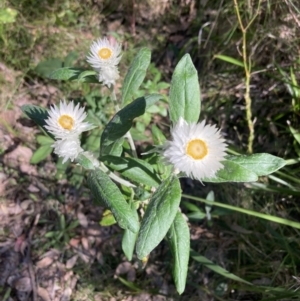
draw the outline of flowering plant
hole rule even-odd
[[[205,121],[198,122],[200,116],[201,100],[197,72],[189,55],[184,55],[176,66],[172,78],[168,100],[171,136],[169,141],[156,125],[152,127],[152,137],[156,144],[145,156],[137,153],[131,133],[134,119],[146,113],[152,106],[164,98],[158,93],[134,98],[145,77],[150,61],[151,54],[149,49],[143,48],[139,50],[125,76],[120,95],[116,96],[114,87],[119,77],[118,64],[121,58],[121,46],[104,38],[93,43],[87,59],[94,71],[71,67],[65,67],[55,70],[49,74],[49,78],[61,80],[75,80],[79,82],[99,83],[107,86],[111,92],[111,100],[115,103],[116,113],[102,131],[98,154],[82,149],[80,137],[81,133],[92,130],[95,126],[85,121],[86,115],[84,108],[79,104],[75,106],[74,102],[61,101],[59,106],[52,106],[50,110],[30,105],[23,106],[23,112],[34,121],[55,140],[52,145],[54,152],[65,162],[70,159],[84,168],[87,172],[87,182],[95,201],[109,209],[118,225],[124,230],[122,248],[127,258],[131,261],[134,251],[139,259],[146,261],[152,250],[166,237],[173,255],[173,277],[178,293],[181,294],[185,288],[190,251],[190,237],[187,217],[180,210],[181,193],[180,177],[190,177],[201,182],[250,182],[257,181],[259,176],[267,175],[283,167],[286,162],[282,159],[265,153],[245,156],[230,156],[226,154],[227,145],[215,125],[205,125]],[[130,149],[125,147],[127,139]]]

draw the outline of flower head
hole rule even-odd
[[[60,106],[53,105],[49,111],[49,117],[45,121],[47,125],[45,127],[48,131],[54,135],[56,139],[63,139],[73,137],[75,137],[79,135],[83,132],[91,129],[91,124],[82,121],[86,118],[86,114],[83,107],[80,108],[78,103],[75,107],[73,101],[67,104],[65,101],[60,101]]]
[[[119,73],[117,67],[113,66],[109,67],[104,67],[100,69],[99,76],[99,82],[101,82],[104,84],[102,85],[107,85],[109,89],[112,86],[110,85],[115,85],[115,81],[119,78]]]
[[[54,153],[63,158],[62,164],[63,163],[64,163],[69,159],[72,161],[77,158],[77,157],[83,150],[80,146],[80,141],[78,137],[73,137],[69,138],[60,140],[57,140],[52,146],[54,149]]]
[[[90,53],[88,57],[87,55],[87,60],[91,66],[95,69],[99,71],[100,68],[107,67],[117,66],[121,58],[121,46],[119,43],[111,41],[106,38],[102,38],[104,39],[99,39],[93,42],[90,48]]]
[[[184,119],[180,118],[171,131],[172,141],[167,141],[164,146],[163,155],[167,162],[173,164],[175,168],[192,178],[200,180],[207,177],[213,177],[217,171],[223,167],[222,160],[224,160],[225,153],[227,146],[224,139],[221,136],[219,131],[215,126],[205,125],[205,120],[198,124],[194,123],[188,124]]]

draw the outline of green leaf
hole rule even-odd
[[[195,205],[195,204],[187,202],[182,202],[181,204],[190,211],[192,212],[186,214],[189,219],[204,220],[202,219],[206,218],[206,213],[202,211],[202,209]]]
[[[245,168],[237,163],[228,160],[221,162],[224,166],[224,168],[218,171],[215,176],[211,178],[206,178],[202,180],[205,182],[221,183],[224,182],[253,182],[258,180],[258,177],[256,173],[249,170]]]
[[[43,135],[37,135],[36,138],[37,142],[42,145],[50,145],[48,144],[52,145],[54,143],[54,139],[51,138],[51,137]]]
[[[65,68],[61,68],[57,69],[50,73],[48,77],[51,79],[62,80],[72,80],[77,79],[79,74],[82,72],[82,69],[75,68],[69,67],[63,67]]]
[[[72,51],[65,57],[64,62],[64,67],[71,67],[76,59],[78,58],[78,53],[76,51]]]
[[[124,232],[122,240],[122,249],[126,257],[130,262],[132,259],[133,254],[136,240],[137,238],[137,234],[139,233],[135,233],[131,231],[128,229],[127,228]],[[137,212],[135,206],[133,202],[131,205],[131,207],[133,212],[136,216],[138,218]]]
[[[84,168],[88,170],[94,170],[95,168],[95,167],[92,160],[91,161],[90,157],[85,154],[85,152],[83,152],[84,153],[81,153],[77,156],[76,161],[76,162]]]
[[[100,225],[103,226],[110,226],[116,224],[116,221],[113,215],[110,210],[106,210],[103,215],[102,220],[101,218]],[[126,229],[125,231],[127,231]]]
[[[100,137],[102,132],[99,127],[96,130],[92,131],[88,137],[86,137],[85,144],[86,149],[87,149],[92,152],[98,152],[99,150],[100,141]]]
[[[38,75],[43,77],[45,78],[49,78],[50,74],[56,70],[63,67],[63,62],[61,59],[57,58],[54,58],[41,62],[36,66],[35,71]]]
[[[152,128],[152,133],[153,141],[154,145],[162,145],[166,140],[166,138],[161,130],[155,125],[153,125]]]
[[[163,239],[167,233],[177,213],[181,197],[181,189],[179,181],[177,177],[172,175],[164,181],[154,193],[145,212],[145,214],[142,220],[140,230],[138,236],[136,248],[137,255],[139,259],[142,259],[148,255]]]
[[[111,149],[116,142],[121,138],[129,131],[132,126],[133,120],[137,117],[143,115],[148,107],[152,105],[160,99],[161,99],[161,94],[153,94],[148,96],[138,98],[119,111],[110,121],[106,126],[102,134],[101,138],[100,155],[102,156],[107,155],[111,153]]]
[[[128,72],[125,77],[122,89],[122,97],[121,101],[123,105],[124,106],[131,102],[131,100],[145,78],[147,69],[150,63],[151,55],[151,51],[147,48],[141,48],[133,60]]]
[[[122,284],[123,283],[126,286],[131,290],[137,292],[141,292],[144,290],[142,289],[137,286],[132,282],[128,281],[123,278],[119,276],[118,277],[118,278]]]
[[[37,106],[31,105],[23,105],[21,108],[22,111],[31,119],[40,126],[43,127],[46,125],[45,120],[46,119],[48,118],[48,111],[45,109]]]
[[[196,261],[202,264],[211,270],[229,279],[240,282],[250,285],[252,285],[253,284],[241,278],[230,272],[218,265],[214,263],[205,257],[198,254],[199,253],[193,252],[192,251],[191,257]]]
[[[284,159],[265,153],[259,153],[251,155],[247,156],[246,155],[236,156],[231,156],[226,159],[239,165],[246,169],[257,174],[257,176],[263,176],[268,175],[276,171],[286,165],[286,163]]]
[[[10,8],[7,7],[7,8],[0,9],[0,24],[14,23],[16,21],[16,17],[18,13],[18,11],[14,9]]]
[[[117,140],[116,143],[113,144],[110,150],[110,155],[120,157],[123,151],[123,148],[124,138],[121,138]]]
[[[169,102],[170,118],[173,123],[178,122],[180,116],[184,119],[189,123],[198,121],[200,113],[200,107],[201,103],[200,94],[200,87],[199,85],[197,71],[194,66],[189,54],[185,54],[182,58],[177,65],[174,71],[172,78],[169,96]]]
[[[135,233],[129,230],[129,229],[125,229],[124,232],[122,240],[122,249],[128,261],[130,261],[132,260],[135,244],[137,237],[137,233]]]
[[[81,72],[78,77],[78,81],[81,82],[88,82],[99,83],[99,81],[96,76],[97,74],[97,72],[92,70],[88,70]]]
[[[44,145],[40,147],[33,153],[33,154],[30,160],[30,161],[32,164],[36,164],[40,162],[46,158],[50,153],[51,155],[52,149],[51,145]]]
[[[300,143],[300,134],[299,130],[298,130],[294,128],[288,123],[288,124],[290,131],[292,134],[295,140],[296,140],[299,145]]]
[[[244,63],[243,62],[231,57],[224,55],[215,55],[214,58],[215,58],[225,61],[234,65],[236,65],[240,67],[244,67]]]
[[[117,186],[103,171],[98,169],[90,172],[88,176],[88,184],[95,199],[104,204],[110,209],[114,216],[120,227],[124,229],[129,229],[134,232],[137,232],[139,229],[139,222],[136,215],[132,211],[132,210]]]
[[[183,293],[185,288],[187,275],[189,258],[190,248],[190,235],[189,228],[185,220],[180,212],[177,212],[176,216],[170,229],[167,236],[169,242],[173,257],[173,276],[176,287],[179,294]]]
[[[286,163],[284,159],[265,153],[255,154],[247,156],[246,155],[236,156],[228,156],[225,161],[223,161],[224,168],[218,171],[214,178],[206,178],[202,181],[209,182],[216,182],[214,183],[223,182],[253,182],[258,180],[258,176],[264,176],[272,173],[276,171],[286,165]]]
[[[183,195],[184,198],[191,199],[193,200],[202,202],[209,205],[216,206],[229,210],[231,210],[249,215],[259,218],[267,220],[273,222],[300,229],[300,223],[290,220],[279,217],[274,216],[267,214],[262,213],[255,211],[250,210],[234,206],[233,206],[219,202],[215,202],[209,201],[205,199],[200,198],[187,195]]]
[[[109,156],[104,156],[101,160],[106,163],[113,169],[121,173],[125,177],[137,183],[143,184],[152,187],[158,187],[160,183],[159,179],[154,172],[152,165],[142,160],[135,158],[128,158]]]

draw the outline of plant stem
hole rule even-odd
[[[248,55],[247,50],[247,30],[253,22],[257,16],[259,11],[260,2],[259,0],[258,8],[256,13],[246,26],[243,25],[237,0],[233,0],[236,13],[239,25],[242,32],[242,56],[244,65],[245,77],[245,92],[244,96],[246,105],[246,116],[249,132],[248,142],[247,149],[248,153],[253,153],[254,129],[254,123],[252,119],[252,112],[251,108],[252,100],[250,94],[251,69],[251,55]]]
[[[117,182],[122,185],[123,185],[127,187],[135,187],[137,186],[121,178],[112,172],[101,162],[100,163],[99,168],[104,172],[113,180]]]

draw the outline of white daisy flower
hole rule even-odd
[[[95,69],[99,71],[100,68],[107,67],[116,66],[120,62],[121,56],[121,46],[119,43],[110,41],[106,38],[102,38],[104,39],[99,39],[93,42],[90,48],[90,53],[88,57],[87,55],[87,60],[90,65]]]
[[[198,124],[194,123],[188,124],[184,119],[180,118],[177,124],[171,129],[172,141],[167,141],[163,147],[163,155],[167,162],[173,164],[178,171],[183,172],[189,177],[200,180],[200,181],[204,178],[209,178],[214,176],[217,171],[221,169],[223,165],[221,162],[224,158],[226,154],[225,152],[227,147],[225,140],[221,137],[220,132],[215,126],[205,125],[205,120]]]
[[[72,161],[77,158],[77,157],[83,150],[80,145],[80,142],[79,137],[72,137],[70,138],[63,139],[61,140],[57,140],[52,146],[54,149],[54,153],[63,158],[62,164],[63,163],[64,163],[69,159]]]
[[[84,111],[84,108],[79,106],[78,103],[75,107],[73,101],[67,104],[65,101],[60,101],[59,109],[56,105],[52,106],[48,112],[49,116],[45,121],[47,125],[45,127],[48,131],[54,135],[56,139],[63,139],[78,136],[83,132],[91,129],[92,125],[86,122],[83,122],[87,115]]]
[[[119,73],[117,67],[113,66],[109,67],[104,67],[100,69],[99,74],[99,82],[102,82],[103,85],[107,85],[109,89],[112,86],[110,85],[115,85],[116,80],[119,78]]]

